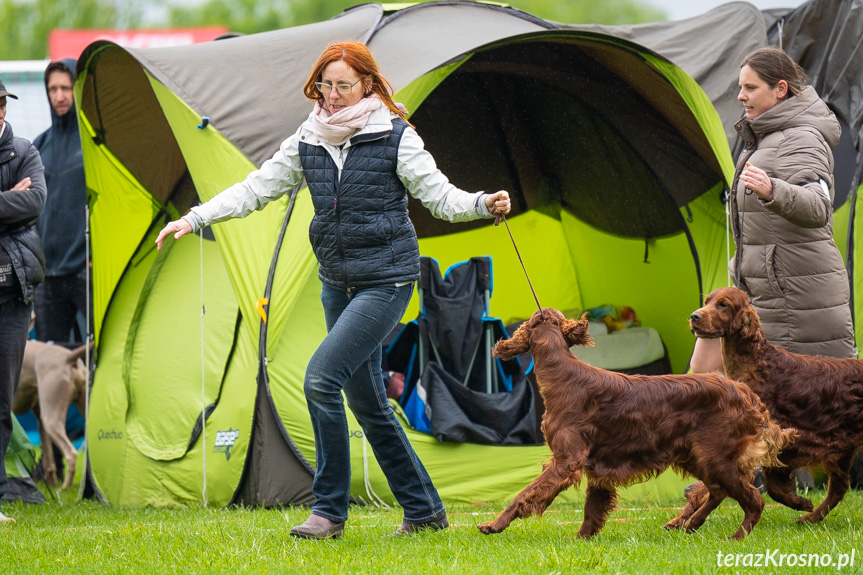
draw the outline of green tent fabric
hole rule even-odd
[[[13,414],[12,419],[13,429],[9,444],[7,448],[6,455],[7,458],[17,455],[22,452],[32,451],[34,448],[23,428]]]
[[[693,341],[685,320],[709,289],[725,284],[728,250],[721,193],[732,167],[722,121],[698,84],[664,57],[627,39],[591,30],[567,30],[511,8],[466,2],[442,2],[389,11],[376,4],[359,6],[328,22],[181,48],[127,50],[105,41],[92,44],[80,57],[76,90],[91,208],[97,355],[87,427],[91,488],[111,504],[170,505],[191,503],[277,505],[309,502],[315,452],[302,386],[305,365],[324,333],[316,265],[306,234],[312,213],[308,194],[300,190],[292,204],[287,196],[245,219],[227,222],[156,252],[153,241],[164,223],[242,178],[271,154],[307,115],[311,105],[298,94],[315,57],[329,41],[353,38],[367,42],[442,170],[463,189],[510,189],[515,205],[508,222],[543,306],[580,310],[608,303],[634,307],[642,323],[660,333],[675,371],[685,371]],[[445,500],[502,501],[514,496],[538,474],[549,453],[545,445],[509,447],[441,443],[409,428],[407,433]],[[422,254],[437,258],[442,267],[482,254],[493,257],[495,290],[490,312],[507,322],[528,317],[536,307],[505,228],[482,222],[455,225],[434,221],[422,207],[410,204]],[[389,489],[355,421],[351,417],[352,492],[358,499],[393,501]],[[683,479],[667,475],[628,489],[629,497],[679,498]],[[404,319],[418,314],[414,300]]]
[[[5,461],[0,463],[5,466],[8,481],[6,491],[3,496],[3,501],[22,501],[26,503],[46,503],[45,497],[41,493],[30,475],[30,471],[35,467],[36,459],[35,449],[29,440],[26,432],[20,424],[16,416],[12,413],[12,433],[6,453]]]

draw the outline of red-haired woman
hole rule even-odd
[[[506,190],[492,194],[464,192],[452,185],[436,166],[413,127],[405,120],[406,111],[392,101],[390,84],[384,79],[367,47],[359,42],[332,43],[319,58],[304,87],[304,95],[315,103],[311,115],[261,168],[163,229],[156,240],[159,249],[169,233],[176,239],[210,224],[248,215],[307,180],[315,211],[310,227],[310,240],[319,264],[323,305],[328,333],[307,366],[304,387],[315,437],[316,463],[313,492],[316,499],[309,519],[290,530],[293,536],[316,539],[341,537],[348,514],[350,478],[349,438],[342,392],[368,440],[398,502],[404,508],[404,519],[396,534],[410,534],[422,529],[441,529],[448,526],[445,510],[428,474],[413,449],[386,398],[381,372],[381,342],[402,318],[419,274],[419,253],[416,233],[407,213],[407,193],[415,197],[437,217],[456,223],[510,212],[510,200]]]

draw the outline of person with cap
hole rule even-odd
[[[75,60],[65,59],[49,63],[44,74],[44,81],[51,109],[52,125],[32,142],[40,153],[44,165],[48,194],[44,211],[37,224],[46,256],[47,269],[45,281],[39,286],[35,303],[36,322],[35,327],[36,338],[45,341],[82,343],[86,336],[77,331],[77,316],[87,317],[87,287],[88,257],[85,240],[87,195],[82,150],[73,94]]]
[[[7,98],[19,99],[0,82],[0,500],[6,491],[7,479],[3,463],[12,433],[12,403],[21,372],[36,285],[43,280],[45,272],[45,260],[36,224],[46,202],[46,187],[42,162],[38,151],[28,140],[14,137],[11,125],[5,122]],[[4,515],[0,509],[0,525],[15,523],[12,519]]]

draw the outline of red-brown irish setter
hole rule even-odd
[[[583,471],[587,477],[584,519],[577,536],[588,538],[600,532],[617,500],[616,489],[648,478],[670,467],[693,475],[708,484],[709,500],[684,522],[666,527],[696,531],[726,496],[736,499],[746,514],[733,538],[742,539],[760,519],[764,502],[758,490],[751,485],[757,464],[774,465],[780,449],[793,439],[793,430],[783,430],[770,421],[764,405],[746,386],[714,375],[628,376],[588,366],[569,351],[572,345],[591,345],[586,319],[572,321],[553,308],[539,310],[513,334],[512,338],[499,341],[493,350],[496,356],[506,360],[530,350],[535,360],[537,382],[546,407],[541,428],[553,455],[538,478],[525,488],[495,520],[478,526],[484,534],[500,533],[515,519],[543,513],[562,490],[580,483]]]
[[[771,344],[764,338],[757,312],[751,307],[748,296],[738,288],[721,288],[708,295],[704,306],[691,314],[690,326],[694,334],[703,338],[721,338],[723,365],[726,376],[746,384],[759,396],[769,409],[772,419],[780,425],[797,428],[799,436],[792,446],[782,451],[779,460],[783,466],[764,468],[766,490],[774,500],[796,510],[809,512],[798,518],[800,523],[820,521],[842,500],[849,487],[850,469],[856,451],[863,443],[863,361],[793,354]],[[794,482],[790,473],[793,469],[821,464],[829,476],[827,496],[814,511],[810,500],[792,493]],[[706,494],[703,489],[696,488],[689,494],[690,502],[684,514],[701,503]]]

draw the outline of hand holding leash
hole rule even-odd
[[[487,195],[485,199],[486,206],[489,211],[489,213],[495,215],[495,220],[494,225],[498,227],[502,215],[509,213],[511,209],[511,205],[508,191],[502,190],[494,194]]]

